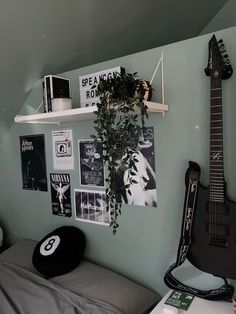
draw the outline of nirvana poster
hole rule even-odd
[[[41,135],[36,135],[20,136],[20,141],[21,163],[22,173],[23,189],[29,190],[48,191],[47,182],[46,168],[45,147],[44,134],[39,134]]]
[[[104,187],[104,174],[103,151],[103,146],[102,142],[91,140],[79,140],[78,142],[80,170],[80,182],[82,186],[91,186]]]
[[[61,173],[51,173],[50,176],[51,193],[52,207],[52,211],[54,215],[64,216],[69,217],[71,217],[72,212],[71,207],[71,197],[70,180],[70,176],[69,174]]]
[[[75,208],[76,220],[86,221],[87,222],[108,225],[110,224],[110,214],[107,202],[107,198],[105,192],[101,192],[88,190],[74,190],[75,194]]]
[[[129,182],[128,170],[123,168],[124,167],[118,165],[116,183],[117,181],[117,192],[120,197],[120,201],[123,203],[135,205],[156,207],[157,203],[156,186],[155,160],[154,137],[154,131],[153,127],[146,127],[144,132],[140,136],[140,142],[137,148],[137,152],[132,155],[137,160],[136,165],[137,171],[133,172],[132,179],[137,182],[130,185],[130,193],[123,187],[131,182]],[[119,161],[118,164],[122,164]]]

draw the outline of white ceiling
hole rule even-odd
[[[130,54],[199,35],[204,28],[228,0],[80,0],[0,0],[0,110],[0,139],[4,135],[22,106],[35,81],[47,74],[59,73],[92,64]]]

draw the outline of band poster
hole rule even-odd
[[[20,141],[21,163],[22,175],[23,189],[30,190],[44,191],[48,191],[47,180],[46,162],[45,153],[45,142],[43,133],[38,135],[34,135],[20,136]]]
[[[74,169],[74,165],[73,146],[73,139],[72,132],[71,128],[66,130],[58,130],[52,131],[52,140],[53,162],[53,168],[56,170],[65,170]]]
[[[52,213],[55,215],[63,216],[67,217],[71,217],[72,213],[71,198],[70,179],[70,175],[69,174],[61,173],[50,173],[51,196],[52,206]]]
[[[85,221],[85,222],[94,223],[105,225],[110,225],[110,215],[109,208],[107,202],[107,198],[105,192],[94,191],[88,190],[80,190],[74,189],[75,208],[75,212],[76,220]]]
[[[140,136],[140,142],[137,148],[137,153],[134,154],[135,159],[139,161],[136,163],[137,171],[132,175],[132,179],[137,182],[130,185],[130,193],[123,187],[129,183],[128,176],[128,169],[123,169],[121,165],[117,170],[117,192],[120,196],[120,200],[122,203],[135,205],[156,207],[157,205],[156,183],[155,162],[154,135],[154,131],[153,127],[146,127],[144,132]]]
[[[78,143],[79,156],[80,172],[80,184],[83,186],[89,186],[104,187],[104,173],[103,150],[103,145],[101,141],[95,141],[91,139],[85,140],[79,140]]]

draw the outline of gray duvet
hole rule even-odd
[[[115,307],[100,300],[93,298],[89,299],[64,288],[27,270],[8,262],[0,261],[0,313],[3,314],[79,314],[121,314],[122,312]]]

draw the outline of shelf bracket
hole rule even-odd
[[[164,56],[163,52],[162,52],[160,57],[155,68],[154,72],[150,81],[150,83],[151,85],[153,81],[160,66],[161,64],[161,96],[162,104],[166,103],[165,102],[164,97],[165,96],[164,93],[164,64],[163,66],[164,60]]]
[[[41,102],[36,110],[36,113],[38,113],[43,104],[43,101],[41,101]]]

